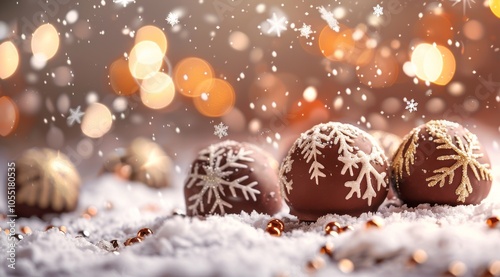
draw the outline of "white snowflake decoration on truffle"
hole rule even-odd
[[[405,101],[407,106],[404,108],[407,110],[411,113],[418,110],[417,109],[418,104],[414,99],[408,100],[405,98],[404,97],[404,101]]]
[[[311,25],[306,25],[308,24],[303,23],[303,26],[301,28],[297,29],[300,33],[300,37],[305,37],[307,40],[313,32],[311,28]]]
[[[334,16],[333,12],[327,10],[325,7],[321,6],[322,7],[318,7],[318,9],[321,15],[321,18],[326,21],[329,27],[333,30],[337,32],[341,31],[340,30],[339,22],[337,20]]]
[[[219,138],[220,139],[226,136],[228,136],[228,132],[227,131],[229,127],[224,125],[222,122],[217,125],[214,125],[215,131],[214,130],[214,135],[218,136]]]
[[[193,170],[189,175],[189,180],[186,186],[189,188],[196,186],[202,187],[201,191],[188,198],[188,202],[192,203],[187,207],[194,215],[205,212],[205,205],[211,205],[209,213],[214,213],[217,208],[220,214],[225,214],[225,208],[232,208],[232,205],[225,200],[230,197],[237,197],[237,190],[241,192],[246,201],[250,200],[257,201],[256,196],[261,192],[253,187],[259,184],[256,180],[246,184],[244,183],[250,178],[247,174],[232,181],[228,181],[233,174],[239,169],[244,169],[249,167],[243,162],[251,163],[255,160],[249,156],[254,152],[243,148],[236,151],[230,147],[235,142],[227,142],[216,145],[212,145],[206,149],[201,151],[198,157],[198,161],[206,161],[209,163],[202,167],[205,173],[200,173],[200,166],[196,165]],[[226,188],[229,189],[230,195],[227,195]]]
[[[113,0],[113,3],[124,5],[122,6],[125,7],[130,3],[135,3],[135,0]]]
[[[170,12],[167,17],[166,20],[171,26],[173,26],[179,23],[179,16],[178,14],[174,12]]]
[[[379,16],[383,15],[383,7],[381,7],[378,3],[377,6],[373,7],[374,12],[372,13],[378,17],[381,17]]]
[[[375,146],[376,144],[370,136],[362,131],[348,124],[337,123],[329,122],[331,123],[317,125],[312,129],[302,134],[291,149],[282,164],[280,170],[280,184],[282,192],[285,197],[293,188],[293,181],[287,179],[285,174],[292,171],[293,161],[290,155],[300,148],[300,153],[307,162],[311,164],[309,169],[310,179],[314,179],[316,185],[320,185],[320,178],[327,177],[323,171],[326,167],[318,160],[322,155],[322,149],[331,145],[339,145],[338,158],[344,165],[341,171],[342,176],[349,172],[350,176],[354,176],[354,168],[360,168],[359,174],[355,180],[348,181],[343,185],[351,189],[344,199],[349,200],[355,193],[357,198],[367,199],[369,205],[371,205],[372,200],[376,195],[372,176],[374,177],[378,191],[387,186],[387,179],[386,172],[378,172],[373,164],[384,164],[386,159],[381,149]],[[355,138],[361,136],[369,140],[373,146],[370,155],[353,146]],[[361,183],[365,178],[367,186],[365,193],[361,193]]]
[[[270,26],[270,27],[267,32],[269,34],[274,33],[272,32],[276,33],[276,34],[279,38],[281,34],[281,31],[283,31],[287,30],[286,25],[286,19],[287,18],[283,17],[278,18],[275,12],[272,17],[273,18],[267,19],[267,22],[269,22]]]

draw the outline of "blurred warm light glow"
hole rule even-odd
[[[435,84],[442,85],[442,86],[446,85],[453,79],[456,69],[456,62],[453,53],[447,48],[441,45],[437,46],[438,49],[441,54],[443,62],[443,67],[439,77],[434,82]]]
[[[212,80],[214,76],[214,71],[211,65],[206,61],[202,59],[194,57],[190,57],[185,59],[184,59],[177,64],[174,70],[174,82],[180,93],[186,96],[191,97],[199,97],[202,90],[208,90],[212,85]],[[200,84],[204,84],[206,87],[199,87]]]
[[[309,86],[304,90],[303,95],[304,100],[308,102],[312,102],[316,100],[317,96],[317,91],[315,87],[311,86]]]
[[[134,78],[139,79],[146,79],[151,77],[160,70],[163,60],[164,55],[159,45],[153,41],[145,40],[147,41],[142,41],[136,44],[131,51],[129,57],[129,61],[128,63],[130,72]]]
[[[250,44],[250,40],[246,34],[242,32],[238,31],[233,31],[229,36],[229,43],[232,48],[238,51],[242,51],[246,50],[249,46]]]
[[[370,45],[370,41],[367,38],[363,29],[361,28],[354,30],[342,25],[340,29],[344,31],[337,33],[328,26],[324,27],[319,36],[319,47],[322,54],[331,61],[344,61],[354,65],[365,65],[370,62],[373,56],[373,51],[374,45]]]
[[[415,47],[415,49],[411,55],[411,62],[414,67],[415,74],[419,79],[441,85],[446,85],[452,80],[456,69],[456,62],[453,53],[447,48],[443,46],[423,43]]]
[[[61,66],[56,68],[53,72],[54,76],[53,77],[54,84],[60,87],[62,87],[70,85],[73,80],[73,73],[70,67],[66,66]]]
[[[489,4],[490,8],[494,15],[500,18],[500,0],[490,0]]]
[[[112,115],[109,109],[105,105],[98,103],[93,103],[86,109],[85,114],[82,120],[81,127],[82,132],[87,136],[91,138],[99,138],[106,134],[111,128],[113,123]]]
[[[141,94],[141,99],[144,105],[152,109],[161,109],[166,107],[173,101],[175,94],[175,87],[171,77],[161,71],[150,78],[147,79],[142,82],[140,90]]]
[[[143,41],[151,41],[157,44],[160,48],[164,56],[166,54],[167,50],[167,39],[163,31],[157,27],[152,25],[146,25],[148,26],[141,27],[137,32],[135,36],[135,44],[137,44]]]
[[[17,106],[13,100],[6,96],[2,96],[4,97],[0,97],[0,136],[5,137],[13,133],[16,129],[18,125],[19,121],[19,112]]]
[[[360,82],[370,87],[375,88],[389,87],[393,85],[396,81],[399,74],[399,64],[397,60],[388,48],[378,51],[370,61],[370,62],[363,66],[359,66],[356,73],[358,78]]]
[[[19,54],[17,49],[14,44],[10,40],[0,44],[0,79],[5,79],[11,76],[16,70],[19,64]]]
[[[426,42],[431,43],[435,43],[443,45],[450,39],[454,37],[456,32],[454,29],[452,24],[449,19],[450,16],[446,14],[439,15],[430,13],[427,13],[423,15],[422,19],[417,21],[414,26],[415,30],[415,36]]]
[[[235,93],[233,87],[227,82],[221,79],[215,79],[211,80],[206,80],[200,84],[196,90],[196,93],[200,96],[193,99],[195,106],[200,113],[206,116],[211,117],[218,117],[224,115],[230,111],[233,107],[235,102]],[[206,87],[209,87],[209,90],[205,90]]]
[[[123,95],[127,96],[133,94],[140,88],[137,82],[132,75],[130,71],[128,66],[128,62],[122,57],[114,61],[111,65],[109,71],[110,84],[114,92],[119,95]]]
[[[51,59],[57,52],[59,45],[60,41],[58,33],[55,27],[49,23],[47,23],[37,28],[33,34],[31,42],[31,48],[34,55],[38,55],[41,58],[47,60]]]
[[[463,29],[465,35],[468,39],[475,40],[479,40],[483,38],[484,34],[484,30],[483,26],[479,21],[475,20],[470,20],[464,24]]]

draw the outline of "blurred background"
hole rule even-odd
[[[200,0],[196,1],[124,0],[98,0],[80,1],[58,0],[36,0],[16,1],[6,0],[0,2],[0,161],[5,163],[31,147],[50,147],[68,155],[87,180],[95,178],[106,157],[138,136],[150,138],[163,146],[176,163],[180,180],[198,148],[224,139],[254,142],[281,158],[300,133],[318,123],[332,120],[352,123],[366,130],[382,130],[403,136],[414,127],[432,119],[446,119],[463,124],[477,135],[498,165],[498,140],[500,129],[500,1],[476,0],[410,1],[406,0],[362,1],[285,1]],[[214,134],[214,125],[227,126],[227,136]]]

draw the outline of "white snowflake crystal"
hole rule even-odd
[[[303,26],[297,30],[300,32],[300,36],[305,38],[308,39],[313,32],[311,28],[311,25],[306,25],[308,24],[303,23]]]
[[[222,122],[217,125],[214,125],[215,131],[214,130],[214,135],[218,136],[220,140],[223,137],[228,136],[228,132],[227,131],[229,127],[224,125]]]
[[[278,18],[275,12],[273,15],[271,19],[267,19],[267,23],[268,21],[270,25],[270,27],[267,32],[269,34],[274,33],[272,32],[276,33],[276,34],[279,38],[281,34],[281,31],[283,31],[287,30],[286,25],[286,19],[287,18],[283,17]]]
[[[122,6],[125,7],[130,3],[135,3],[135,0],[113,0],[113,3],[124,5]]]
[[[458,4],[458,3],[462,3],[463,5],[463,10],[464,16],[466,11],[467,6],[470,8],[472,8],[472,4],[470,3],[477,3],[473,0],[451,0],[449,1],[454,2],[452,6],[454,6]]]
[[[383,15],[383,7],[381,7],[378,3],[377,6],[373,7],[374,12],[372,13],[378,17],[381,17],[379,16]]]
[[[167,17],[166,20],[171,26],[173,26],[179,23],[179,16],[178,14],[174,12],[170,12]]]
[[[372,203],[372,200],[382,188],[387,186],[387,176],[386,172],[378,172],[374,165],[384,165],[386,162],[386,157],[379,147],[373,146],[370,153],[366,153],[358,148],[354,146],[354,139],[361,137],[370,141],[372,146],[377,144],[370,136],[363,131],[349,124],[330,122],[331,123],[321,124],[314,127],[300,136],[288,153],[281,166],[279,174],[281,190],[286,199],[293,189],[293,180],[288,180],[286,174],[292,171],[294,161],[290,156],[298,150],[307,163],[311,164],[309,169],[310,179],[315,179],[316,185],[320,185],[320,178],[326,177],[325,171],[325,166],[321,163],[320,158],[326,159],[321,151],[327,147],[333,147],[333,145],[338,145],[338,160],[344,164],[340,174],[345,175],[348,171],[350,176],[354,177],[354,169],[359,169],[359,173],[355,180],[351,180],[344,183],[344,186],[351,189],[349,193],[345,196],[346,200],[351,199],[355,193],[357,198],[366,199],[370,207]],[[363,194],[361,190],[361,184],[365,179],[367,186]]]
[[[67,117],[67,122],[68,126],[73,126],[76,121],[79,124],[81,124],[81,120],[83,116],[86,113],[82,112],[81,111],[81,106],[79,106],[75,109],[71,109],[70,107],[70,114],[68,118]]]
[[[418,104],[414,99],[408,100],[405,98],[404,97],[404,101],[405,101],[407,106],[404,108],[407,110],[411,113],[418,110],[417,109]]]
[[[318,7],[318,9],[321,15],[321,18],[326,21],[330,28],[335,31],[339,33],[340,29],[339,23],[335,17],[334,16],[333,12],[327,10],[325,7],[321,6],[322,7]]]
[[[213,213],[218,209],[219,214],[225,214],[225,208],[232,208],[232,205],[228,202],[228,198],[234,198],[239,197],[236,191],[240,191],[246,201],[252,200],[257,202],[257,196],[261,192],[254,187],[259,184],[257,181],[247,182],[250,176],[246,175],[236,178],[230,178],[240,169],[244,169],[248,168],[247,163],[253,163],[254,159],[250,156],[253,152],[242,147],[236,150],[237,143],[232,141],[227,141],[218,144],[212,145],[199,153],[197,166],[195,165],[188,177],[187,188],[197,187],[201,187],[200,192],[189,197],[188,200],[189,203],[187,208],[194,215],[205,213],[205,205],[211,205],[209,213]],[[230,195],[227,195],[226,188],[229,190]],[[205,162],[203,166],[198,165]],[[204,173],[199,170],[203,169]]]

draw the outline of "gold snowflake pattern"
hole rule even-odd
[[[417,142],[420,131],[420,128],[416,128],[408,135],[403,140],[404,142],[409,141],[411,142],[405,152],[406,143],[401,144],[399,148],[394,157],[393,166],[395,173],[396,182],[403,178],[403,170],[406,170],[407,175],[411,175],[410,172],[410,165],[413,165],[415,161],[415,156],[416,150],[418,146]]]

